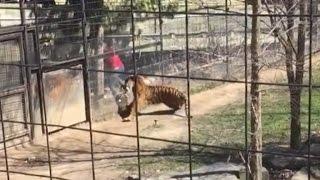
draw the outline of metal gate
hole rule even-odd
[[[15,33],[11,33],[0,36],[0,118],[1,122],[0,127],[4,130],[0,132],[0,149],[2,149],[5,141],[7,147],[10,146],[24,143],[24,141],[28,140],[29,128],[27,123],[28,119],[26,87],[26,74],[25,69],[21,65],[25,65],[23,46],[23,37],[21,32],[17,32]]]

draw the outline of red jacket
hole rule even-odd
[[[115,54],[114,54],[109,57],[105,59],[105,64],[108,69],[115,70],[119,69],[124,67],[124,65],[119,56]]]

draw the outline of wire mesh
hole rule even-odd
[[[262,10],[260,14],[252,14],[251,2],[221,1],[172,1],[124,0],[54,1],[50,0],[26,1],[0,1],[0,99],[1,131],[0,144],[3,148],[5,169],[0,169],[0,177],[12,178],[25,176],[42,177],[53,179],[75,179],[74,171],[80,176],[90,179],[115,178],[132,178],[143,179],[155,176],[169,178],[194,178],[202,176],[211,179],[209,170],[200,171],[202,166],[238,156],[233,162],[240,164],[245,168],[245,178],[249,180],[250,172],[249,160],[252,154],[261,153],[266,156],[277,157],[299,157],[306,160],[307,178],[311,179],[313,166],[320,156],[312,151],[312,137],[318,129],[317,120],[317,98],[320,85],[316,71],[319,47],[318,42],[318,1],[307,1],[307,11],[303,14],[296,10],[291,13],[287,10],[283,1],[262,1]],[[136,114],[133,122],[124,125],[119,120],[110,77],[124,78],[130,75],[143,75],[154,85],[170,85],[186,93],[187,114],[193,115],[178,119],[170,114],[159,115],[149,111]],[[261,151],[252,150],[250,146],[250,124],[249,119],[251,103],[249,91],[252,84],[261,84],[262,101],[263,144],[266,148]],[[44,152],[38,155],[32,147],[20,151],[27,163],[39,167],[48,167],[48,171],[41,170],[28,172],[24,165],[19,166],[11,160],[17,157],[8,145],[12,138],[34,133],[33,141],[39,137],[42,141],[38,150]],[[292,56],[296,57],[299,50],[298,42],[286,42],[287,35],[291,32],[297,35],[302,29],[296,24],[305,18],[305,45],[307,50],[303,55],[303,68],[297,63],[292,65],[296,73],[304,77],[300,80],[290,81],[288,74],[288,47],[292,48]],[[258,82],[251,82],[251,51],[250,46],[252,18],[257,16],[261,19],[261,52],[260,57],[261,77]],[[293,117],[292,106],[298,107],[302,130],[301,141],[306,142],[299,151],[283,151],[276,149],[269,149],[269,145],[278,143],[289,144],[289,121]],[[123,71],[106,69],[105,60],[117,53],[125,66]],[[299,89],[302,98],[297,102],[289,101],[294,88]],[[61,174],[61,162],[66,163],[70,169]],[[8,34],[20,34],[23,40],[9,37]],[[286,28],[290,20],[295,23],[291,30]],[[105,50],[109,43],[114,47],[112,51]],[[136,101],[135,111],[138,112],[140,104]],[[237,179],[242,177],[240,170],[236,174]],[[294,10],[299,8],[299,3],[294,3]],[[85,168],[74,164],[84,163]],[[25,157],[28,152],[32,152],[30,157]],[[62,118],[65,111],[70,114]],[[134,99],[139,96],[134,92]],[[198,93],[203,96],[200,101]],[[18,167],[14,172],[12,167]]]

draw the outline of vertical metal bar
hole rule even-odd
[[[39,106],[41,121],[41,126],[42,134],[45,134],[45,122],[44,122],[46,118],[43,110],[43,104],[44,104],[42,100],[42,92],[40,83],[42,80],[42,70],[40,73],[40,66],[42,67],[41,65],[39,45],[38,28],[38,17],[36,10],[37,12],[36,3],[38,2],[34,1],[33,1],[35,16],[35,24],[36,24],[34,32],[35,53],[36,62],[38,63],[37,78],[37,92],[39,100]]]
[[[41,119],[41,126],[42,134],[45,134],[45,128],[44,123],[45,125],[44,119],[45,119],[44,115],[45,117],[43,110],[43,101],[41,99],[42,95],[40,81],[41,83],[41,79],[42,77],[40,75],[40,70],[38,70],[37,75],[37,85],[39,100],[38,98],[39,102],[39,107]]]
[[[247,43],[248,21],[248,0],[245,0],[245,35],[244,37],[245,41],[244,52],[245,58],[244,56],[245,64],[245,113],[244,117],[245,123],[245,145],[246,151],[245,156],[246,178],[247,179],[249,179],[248,170],[249,155],[248,142],[248,126],[247,122],[248,116],[248,79],[248,62]]]
[[[27,115],[28,109],[27,111],[29,105],[28,100],[27,102],[28,98],[26,95],[28,93],[27,90],[28,85],[27,82],[27,72],[26,67],[27,69],[26,62],[26,52],[27,52],[25,44],[24,32],[23,30],[21,36],[19,36],[18,40],[19,44],[20,56],[20,64],[19,69],[20,67],[20,72],[21,78],[20,76],[21,83],[24,87],[24,92],[22,95],[22,99],[23,117],[25,123],[23,127],[29,131],[28,124],[27,125],[28,121]],[[21,0],[19,2],[19,6],[21,23],[23,24],[24,12],[21,5]]]
[[[162,66],[161,61],[159,62],[159,60],[158,56],[159,57],[158,47],[158,43],[155,47],[155,58],[159,63],[159,67],[159,69],[162,73]],[[157,19],[158,18],[154,17],[154,34],[157,34]],[[140,42],[140,38],[139,41],[139,46],[141,45]],[[141,56],[141,52],[140,50],[140,55],[138,56]],[[154,11],[156,11],[155,9]],[[160,24],[160,21],[159,22]]]
[[[2,104],[0,99],[0,116],[2,131],[3,144],[4,148],[5,160],[6,167],[7,179],[8,180],[10,179],[9,172],[8,158],[7,153],[6,144],[5,133],[4,124],[2,112]]]
[[[92,166],[92,176],[93,180],[95,179],[95,171],[94,158],[93,139],[92,127],[91,108],[90,94],[89,83],[89,74],[88,70],[89,62],[87,49],[88,47],[88,43],[86,29],[87,22],[86,15],[86,8],[85,1],[81,0],[82,21],[82,29],[83,47],[84,57],[84,61],[83,66],[84,64],[83,72],[84,84],[85,108],[86,122],[87,120],[89,124],[90,142],[91,164]]]
[[[140,180],[141,178],[141,165],[140,148],[140,144],[139,125],[138,111],[137,94],[137,87],[136,85],[134,87],[135,89],[134,98],[136,99],[135,104],[135,112],[136,126],[137,144],[137,149],[138,167],[138,176]],[[135,24],[134,17],[134,7],[133,0],[130,0],[131,17],[131,21],[132,39],[132,59],[134,63],[134,73],[135,77],[137,76],[137,66],[135,56],[135,27],[134,22]],[[136,84],[137,84],[137,79],[136,77],[135,79],[135,84]]]
[[[159,23],[160,39],[160,60],[161,64],[160,62],[161,66],[161,75],[164,75],[164,65],[162,61],[163,61],[163,24],[162,15],[162,11],[161,6],[162,8],[161,0],[158,0],[158,4],[159,18]],[[162,83],[164,82],[164,78],[162,78]]]
[[[228,19],[228,15],[229,9],[228,4],[228,0],[225,0],[225,11],[226,13],[225,20],[226,36],[225,34],[226,46],[225,48],[226,52],[226,78],[228,79],[230,78],[229,65],[229,40],[228,36],[229,34]]]
[[[189,159],[189,167],[190,179],[192,180],[192,154],[191,135],[191,128],[190,109],[190,71],[189,51],[189,27],[188,8],[188,0],[185,0],[185,13],[186,15],[185,20],[185,24],[186,42],[186,59],[187,77],[187,88],[188,108],[189,106],[188,111],[188,141]]]
[[[38,100],[39,106],[40,115],[41,127],[41,131],[43,135],[45,133],[44,122],[44,114],[42,109],[43,105],[43,103],[41,99],[40,80],[41,79],[40,74],[39,67],[38,68],[36,72],[36,85],[34,94],[32,93],[32,87],[30,86],[30,93],[34,95],[35,96],[39,96],[37,97],[39,98],[34,100]],[[39,66],[40,60],[40,58],[38,58],[37,54],[41,53],[40,52],[38,44],[39,43],[36,31],[32,31],[32,36],[33,42],[32,47],[34,50],[36,60],[35,63],[39,63],[37,65]],[[34,110],[36,107],[34,106],[34,102],[36,105],[37,101],[32,100],[32,105],[31,109],[33,116],[34,114]],[[31,129],[31,133],[34,134],[30,136],[34,136],[35,126],[37,125],[31,124],[33,126]],[[29,68],[28,75],[30,78],[30,84],[31,82],[31,68],[30,70]],[[31,117],[32,124],[34,121],[34,115],[32,119]]]
[[[210,14],[209,16],[210,11],[208,5],[206,5],[207,20],[207,30],[209,34],[207,46],[209,47],[211,43],[211,33],[210,18]]]
[[[40,58],[40,54],[39,39],[38,35],[39,35],[38,13],[37,0],[34,0],[33,4],[34,6],[35,25],[35,29],[36,45],[37,52],[36,56],[38,60],[39,70],[38,77],[39,83],[38,81],[39,92],[39,96],[40,94],[39,100],[42,105],[41,110],[42,110],[44,119],[43,118],[45,129],[46,138],[47,152],[48,157],[49,173],[50,179],[52,179],[52,168],[51,163],[50,150],[49,139],[47,122],[46,107],[45,99],[44,95],[43,76],[43,72],[42,68],[43,68],[42,62]]]
[[[32,92],[31,87],[31,68],[27,66],[25,66],[26,70],[26,83],[27,97],[29,112],[29,116],[31,124],[30,126],[30,134],[29,136],[32,140],[34,137],[34,125],[32,125],[33,121],[34,123],[34,118],[33,101],[31,93]],[[27,51],[28,43],[28,34],[26,25],[25,10],[24,11],[25,4],[25,0],[20,0],[19,2],[21,17],[21,24],[24,28],[23,33],[23,38],[24,60],[24,64],[28,64],[29,61],[28,56],[28,49]]]
[[[25,50],[26,46],[24,44],[24,38],[21,36],[19,36],[18,40],[19,44],[20,58],[20,63],[19,67],[20,71],[20,81],[21,83],[24,87],[24,92],[22,95],[22,100],[21,98],[22,104],[24,124],[24,127],[27,131],[29,128],[27,122],[28,124],[27,111],[28,107],[26,106],[30,103],[27,102],[28,98],[26,96],[27,92],[27,85],[26,70],[25,55],[27,51]],[[21,10],[21,6],[19,9]]]
[[[310,180],[311,176],[311,169],[310,164],[311,166],[310,155],[310,148],[311,144],[310,140],[311,134],[311,126],[312,116],[311,118],[312,112],[312,83],[312,48],[313,28],[313,0],[310,0],[309,13],[310,13],[309,16],[310,27],[309,32],[310,30],[309,36],[310,40],[309,49],[309,77],[308,96],[309,94],[308,101],[308,168],[308,179]]]

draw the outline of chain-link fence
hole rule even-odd
[[[255,154],[262,154],[263,177],[267,179],[318,178],[320,125],[319,98],[320,79],[318,17],[319,2],[315,0],[283,1],[261,0],[259,15],[252,12],[254,1],[215,0],[211,1],[183,0],[86,0],[64,0],[0,1],[0,157],[0,179],[80,179],[248,179],[255,171],[250,163]],[[130,75],[142,75],[153,86],[171,86],[185,94],[188,116],[178,112],[174,113],[162,104],[149,106],[143,109],[129,122],[122,122],[115,99],[114,89],[117,85],[111,77],[121,77],[122,81]],[[251,139],[255,134],[252,129],[256,125],[251,121],[253,102],[251,85],[259,84],[262,150],[254,150]],[[258,63],[253,63],[251,41],[256,33],[252,28],[253,20],[257,16],[260,24]],[[109,58],[117,58],[123,61],[124,69],[110,68],[107,62]],[[259,67],[259,77],[257,81],[252,80],[254,67]],[[293,133],[299,134],[298,146],[292,145]]]

